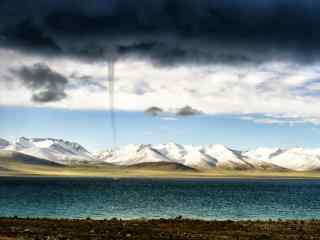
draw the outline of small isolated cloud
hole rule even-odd
[[[183,116],[183,117],[196,115],[203,114],[203,112],[194,108],[193,108],[189,106],[184,106],[186,107],[178,108],[175,113],[178,116]]]
[[[290,126],[293,126],[297,124],[301,124],[310,123],[316,125],[320,125],[320,119],[316,117],[300,118],[302,117],[293,117],[274,115],[276,116],[268,115],[265,115],[261,116],[243,116],[239,118],[246,121],[251,121],[257,124],[264,124],[268,125],[275,124],[282,125],[286,124]]]
[[[251,121],[258,124],[268,124],[266,125],[275,124],[286,124],[287,122],[283,120],[279,119],[277,119],[265,117],[260,118],[256,117],[249,116],[246,116],[239,118],[246,121]]]
[[[37,63],[30,66],[23,66],[19,68],[12,69],[12,71],[19,79],[25,87],[32,90],[32,101],[42,103],[59,101],[67,97],[65,90],[68,83],[68,79],[61,74],[51,69],[50,67],[43,63]]]
[[[179,120],[177,118],[173,117],[162,117],[161,120],[168,121],[174,121]]]
[[[148,108],[145,112],[145,114],[153,116],[162,116],[161,118],[162,120],[173,121],[178,119],[175,117],[184,117],[198,115],[203,113],[202,111],[198,110],[187,105],[187,106],[175,109],[174,111],[168,110],[166,111],[161,108],[153,106],[153,107]]]
[[[151,107],[145,110],[145,114],[148,115],[154,116],[158,116],[165,111],[162,111],[164,110],[158,107],[152,106],[154,107]]]
[[[45,90],[42,90],[38,92],[34,92],[32,96],[32,101],[42,103],[50,102],[54,102],[59,101],[67,97],[67,95],[62,91],[55,89],[49,89]]]

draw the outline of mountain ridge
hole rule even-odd
[[[130,166],[147,164],[155,166],[159,163],[176,164],[185,166],[189,168],[201,170],[219,169],[246,170],[283,170],[306,171],[313,171],[320,170],[320,148],[313,149],[301,148],[291,148],[287,149],[275,148],[259,148],[247,151],[243,151],[232,149],[220,144],[210,144],[202,146],[184,145],[171,142],[170,143],[154,145],[148,144],[130,144],[114,150],[110,150],[101,151],[97,154],[93,154],[79,144],[75,142],[66,141],[62,139],[48,138],[31,138],[21,137],[16,141],[11,143],[4,139],[0,138],[0,150],[12,151],[64,165],[83,164],[83,163],[90,164],[109,164],[123,166]]]
[[[96,160],[91,153],[79,144],[75,142],[66,141],[61,139],[49,138],[32,138],[20,137],[20,138],[6,146],[1,149],[6,150],[17,152],[53,162],[67,165],[73,162],[80,162],[85,161]]]

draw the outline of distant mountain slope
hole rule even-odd
[[[126,146],[115,152],[110,151],[102,152],[98,155],[98,159],[120,165],[132,165],[145,162],[172,162],[181,164],[191,168],[202,169],[210,169],[219,168],[239,170],[274,170],[281,171],[285,170],[308,171],[320,170],[320,149],[309,150],[305,149],[296,149],[296,148],[284,150],[277,148],[259,148],[249,151],[237,151],[218,144],[214,145],[200,146],[181,145],[174,143],[170,143],[152,146],[150,145],[145,145],[153,154],[146,154],[138,151],[140,145],[132,145]]]
[[[170,159],[171,162],[176,162],[192,168],[211,168],[216,166],[217,162],[217,160],[203,152],[201,148],[199,147],[193,146],[189,146],[185,145],[185,146],[173,143],[169,143],[167,144],[163,144],[153,147],[156,149],[169,159]]]
[[[320,149],[290,148],[292,149],[268,148],[259,148],[248,151],[240,151],[228,148],[223,145],[214,144],[203,146],[198,146],[184,145],[173,143],[154,145],[147,144],[127,145],[115,150],[110,150],[102,151],[95,155],[92,154],[78,143],[66,141],[61,139],[45,138],[27,138],[23,137],[12,143],[0,138],[0,149],[22,154],[25,156],[31,156],[44,161],[56,163],[64,165],[77,165],[88,164],[96,166],[108,164],[123,166],[138,166],[142,164],[140,167],[160,167],[169,166],[173,167],[183,166],[186,168],[204,170],[216,169],[247,170],[276,170],[315,171],[320,169]]]
[[[283,150],[279,148],[256,148],[258,149],[251,150],[243,153],[243,155],[249,158],[254,159],[260,160],[263,161],[267,161],[271,158],[276,156],[277,155],[281,154],[284,150]]]
[[[301,171],[320,170],[320,157],[319,150],[311,150],[300,148],[294,148],[281,152],[281,153],[274,156],[270,157],[269,162],[290,169]]]
[[[15,142],[2,149],[9,150],[18,152],[39,158],[62,164],[69,164],[77,162],[95,160],[91,153],[79,144],[74,142],[65,141],[61,139],[45,138],[29,138],[21,137]]]
[[[320,169],[320,149],[313,149],[313,150],[301,148],[293,148],[284,150],[277,148],[258,148],[258,149],[250,151],[244,153],[244,155],[252,159],[257,159],[265,162],[277,166],[287,169],[299,171],[311,171]]]
[[[105,162],[120,165],[133,165],[146,162],[169,162],[171,161],[167,157],[157,150],[151,147],[151,145],[128,145],[114,152],[106,158],[101,160],[104,160]]]
[[[5,150],[1,150],[0,153],[0,166],[3,168],[8,168],[9,164],[20,164],[36,166],[44,166],[59,167],[63,166],[63,165],[53,162],[43,159],[24,154],[17,152]]]
[[[168,171],[197,171],[194,169],[181,164],[172,162],[144,162],[146,163],[141,163],[133,165],[131,165],[128,167],[134,169],[147,170]]]
[[[245,160],[240,151],[233,150],[226,147],[222,145],[216,144],[218,145],[210,145],[206,146],[203,148],[203,152],[215,159],[217,159],[217,163],[216,166],[218,167],[234,169],[253,169],[254,165]]]

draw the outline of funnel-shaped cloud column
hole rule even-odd
[[[113,147],[115,150],[117,142],[116,139],[116,134],[117,136],[116,129],[115,115],[114,104],[114,66],[115,62],[113,57],[111,57],[108,61],[108,81],[109,99],[109,107],[111,126],[112,133]]]

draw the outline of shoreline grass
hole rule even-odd
[[[207,171],[162,170],[144,168],[146,169],[137,168],[109,167],[84,166],[60,167],[37,166],[22,164],[13,164],[7,166],[6,170],[1,169],[0,176],[15,177],[13,176],[46,177],[88,177],[95,178],[93,177],[102,178],[156,178],[179,179],[243,179],[241,178],[250,179],[320,179],[320,172],[316,171],[310,172],[284,171],[256,170],[232,170],[218,169]]]

